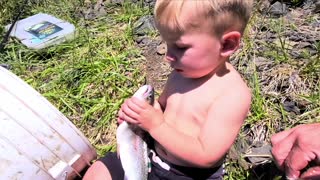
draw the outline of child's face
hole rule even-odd
[[[219,39],[210,33],[195,31],[178,34],[159,29],[160,33],[167,44],[167,50],[166,59],[170,64],[173,69],[178,73],[185,77],[192,78],[199,78],[207,75],[215,70],[223,61],[220,55],[221,43]]]

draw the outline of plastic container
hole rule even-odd
[[[29,48],[34,49],[40,49],[56,44],[63,42],[69,39],[74,39],[75,29],[74,25],[48,14],[39,13],[39,14],[34,15],[24,19],[17,21],[10,34],[10,36],[15,37],[21,41],[25,45]],[[5,27],[8,31],[11,25],[11,23]]]
[[[90,164],[90,161],[96,158],[96,151],[85,137],[69,120],[41,95],[17,76],[0,66],[0,179],[38,180],[55,179],[69,179],[77,176],[84,168]]]

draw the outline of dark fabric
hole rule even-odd
[[[107,167],[109,171],[112,178],[112,180],[124,180],[124,171],[122,167],[121,160],[117,157],[117,153],[113,152],[108,152],[103,158],[97,159],[100,161]]]
[[[167,161],[160,157],[160,158],[170,166],[170,170],[163,169],[160,165],[153,161],[152,162],[151,154],[151,152],[149,158],[150,158],[152,164],[151,171],[148,175],[148,180],[206,180],[204,179],[211,180],[222,180],[224,172],[222,165],[218,167],[214,168],[210,168],[206,169],[189,167],[179,166],[171,163]],[[124,180],[124,171],[122,167],[121,162],[116,153],[111,152],[106,154],[106,156],[98,160],[105,164],[109,171],[113,180]]]
[[[152,160],[151,155],[150,157],[152,165],[151,172],[150,174],[149,172],[148,179],[151,180],[223,180],[224,170],[222,165],[218,167],[212,168],[206,168],[208,169],[189,167],[181,166],[173,164],[160,157],[162,161],[166,163],[170,166],[170,170],[163,169],[159,164],[153,161]]]

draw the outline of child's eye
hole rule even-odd
[[[181,50],[185,50],[189,47],[185,46],[177,45],[176,47],[177,49],[183,51]]]

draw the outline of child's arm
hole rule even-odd
[[[211,167],[219,161],[227,152],[233,143],[246,116],[250,106],[251,98],[250,93],[245,89],[244,89],[236,94],[229,94],[218,99],[214,103],[209,110],[207,118],[205,122],[202,126],[198,137],[192,137],[185,134],[174,129],[174,127],[164,121],[161,125],[150,130],[149,132],[153,138],[157,140],[166,150],[183,160],[194,165],[202,167]]]
[[[126,105],[122,107],[126,121],[137,124],[149,132],[152,137],[158,142],[168,151],[172,154],[190,164],[201,167],[211,167],[217,163],[227,152],[233,143],[246,116],[250,105],[251,97],[248,89],[239,87],[237,93],[228,93],[224,96],[217,99],[212,105],[208,112],[208,115],[205,121],[202,125],[199,136],[195,137],[190,136],[178,131],[172,126],[166,122],[159,104],[154,108],[148,104],[133,98],[127,101]]]

